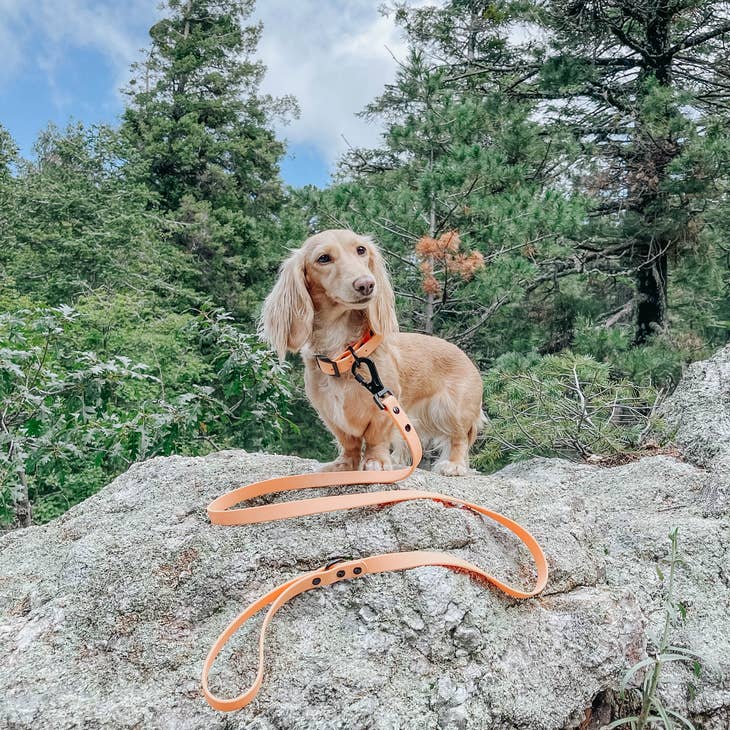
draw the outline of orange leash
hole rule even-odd
[[[375,573],[404,570],[424,566],[440,566],[463,572],[490,583],[509,595],[521,599],[533,597],[544,589],[548,578],[548,569],[545,555],[535,538],[516,522],[495,512],[455,497],[419,490],[393,490],[312,498],[245,508],[233,508],[240,503],[261,496],[304,489],[361,484],[390,484],[410,476],[421,461],[422,451],[420,440],[394,395],[380,383],[374,364],[353,347],[344,355],[334,361],[324,358],[326,364],[341,363],[347,355],[354,376],[373,394],[376,405],[387,413],[395,423],[411,451],[412,465],[406,468],[384,471],[322,472],[275,478],[240,487],[222,495],[208,505],[207,512],[212,523],[226,525],[254,524],[326,512],[392,504],[417,499],[429,499],[449,506],[462,507],[495,520],[516,535],[529,550],[536,565],[537,577],[534,589],[527,591],[508,585],[467,561],[447,553],[424,551],[398,552],[340,561],[301,575],[271,590],[249,606],[230,623],[212,646],[203,666],[202,685],[205,698],[214,709],[228,711],[243,708],[255,698],[263,681],[265,635],[272,618],[285,603],[303,592]],[[259,656],[258,669],[254,683],[238,697],[227,699],[216,697],[208,687],[208,675],[216,657],[234,634],[247,620],[268,606],[259,636]],[[357,371],[364,364],[370,369],[371,381],[366,381]],[[341,373],[341,365],[329,374]]]

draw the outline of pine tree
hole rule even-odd
[[[671,261],[681,268],[682,261],[707,246],[707,213],[721,198],[729,151],[726,139],[730,64],[726,46],[730,38],[730,12],[726,3],[703,0],[559,0],[530,3],[523,18],[541,25],[542,38],[523,45],[521,62],[512,64],[513,73],[522,73],[518,90],[523,97],[542,101],[542,121],[549,132],[567,128],[583,148],[577,160],[575,182],[592,198],[591,223],[577,247],[573,264],[556,267],[555,276],[563,276],[590,268],[633,277],[635,292],[632,304],[636,314],[635,342],[640,344],[666,326]]]
[[[16,185],[11,168],[18,162],[18,149],[9,132],[0,124],[0,251],[9,251],[18,219]],[[13,283],[10,278],[10,274],[5,266],[0,266],[0,302],[2,299],[3,289],[11,288]],[[4,262],[4,258],[0,256],[0,264]]]
[[[145,181],[158,197],[159,207],[173,218],[172,234],[177,243],[195,254],[200,268],[200,286],[237,313],[244,314],[255,305],[261,272],[271,255],[265,244],[271,238],[283,194],[277,164],[285,149],[271,129],[272,115],[293,110],[291,99],[276,101],[257,93],[265,67],[251,59],[263,28],[243,25],[255,6],[253,0],[166,0],[166,16],[150,28],[151,46],[144,61],[136,65],[129,89],[130,105],[124,113],[123,132],[147,163]]]
[[[158,241],[158,228],[146,211],[150,192],[128,178],[132,163],[124,160],[125,151],[117,132],[105,126],[91,127],[75,124],[62,131],[51,125],[39,135],[33,161],[16,160],[14,175],[3,181],[0,172],[0,197],[5,198],[0,215],[8,219],[2,227],[3,245],[0,249],[0,268],[8,279],[12,278],[19,292],[38,302],[51,305],[72,304],[80,294],[102,287],[121,289],[127,286],[153,286],[153,273],[174,268],[179,261],[161,259],[160,254],[170,246]]]
[[[0,182],[5,184],[10,177],[11,167],[17,160],[18,151],[17,146],[8,131],[0,124]]]

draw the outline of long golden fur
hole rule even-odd
[[[371,395],[348,373],[338,379],[322,373],[316,365],[315,354],[337,357],[370,326],[385,338],[372,356],[384,384],[392,390],[408,414],[423,442],[440,447],[441,457],[432,470],[445,475],[465,475],[468,469],[468,451],[483,421],[481,377],[475,366],[459,348],[437,337],[399,332],[392,290],[381,253],[371,239],[348,230],[327,230],[311,237],[282,264],[278,280],[263,306],[261,333],[283,360],[287,351],[301,352],[305,367],[306,392],[315,409],[339,443],[341,453],[335,461],[321,466],[326,471],[391,468],[391,447],[405,446],[388,416],[373,407]]]

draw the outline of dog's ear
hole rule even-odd
[[[278,279],[273,289],[264,301],[259,329],[259,335],[269,343],[283,362],[287,350],[296,352],[304,345],[311,335],[314,315],[314,309],[305,278],[304,257],[302,251],[295,251],[281,266]]]
[[[395,306],[395,298],[382,254],[372,239],[368,239],[372,246],[373,255],[370,261],[370,267],[376,283],[375,296],[368,308],[368,316],[370,324],[374,331],[387,336],[398,332],[398,324]]]

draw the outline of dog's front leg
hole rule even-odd
[[[358,438],[346,433],[329,422],[327,425],[336,438],[339,443],[340,454],[334,461],[322,464],[319,468],[319,471],[352,471],[359,470],[362,451],[362,439]]]
[[[364,470],[388,470],[392,468],[390,454],[390,445],[393,435],[393,426],[388,417],[381,414],[370,422],[364,434],[365,445]]]

